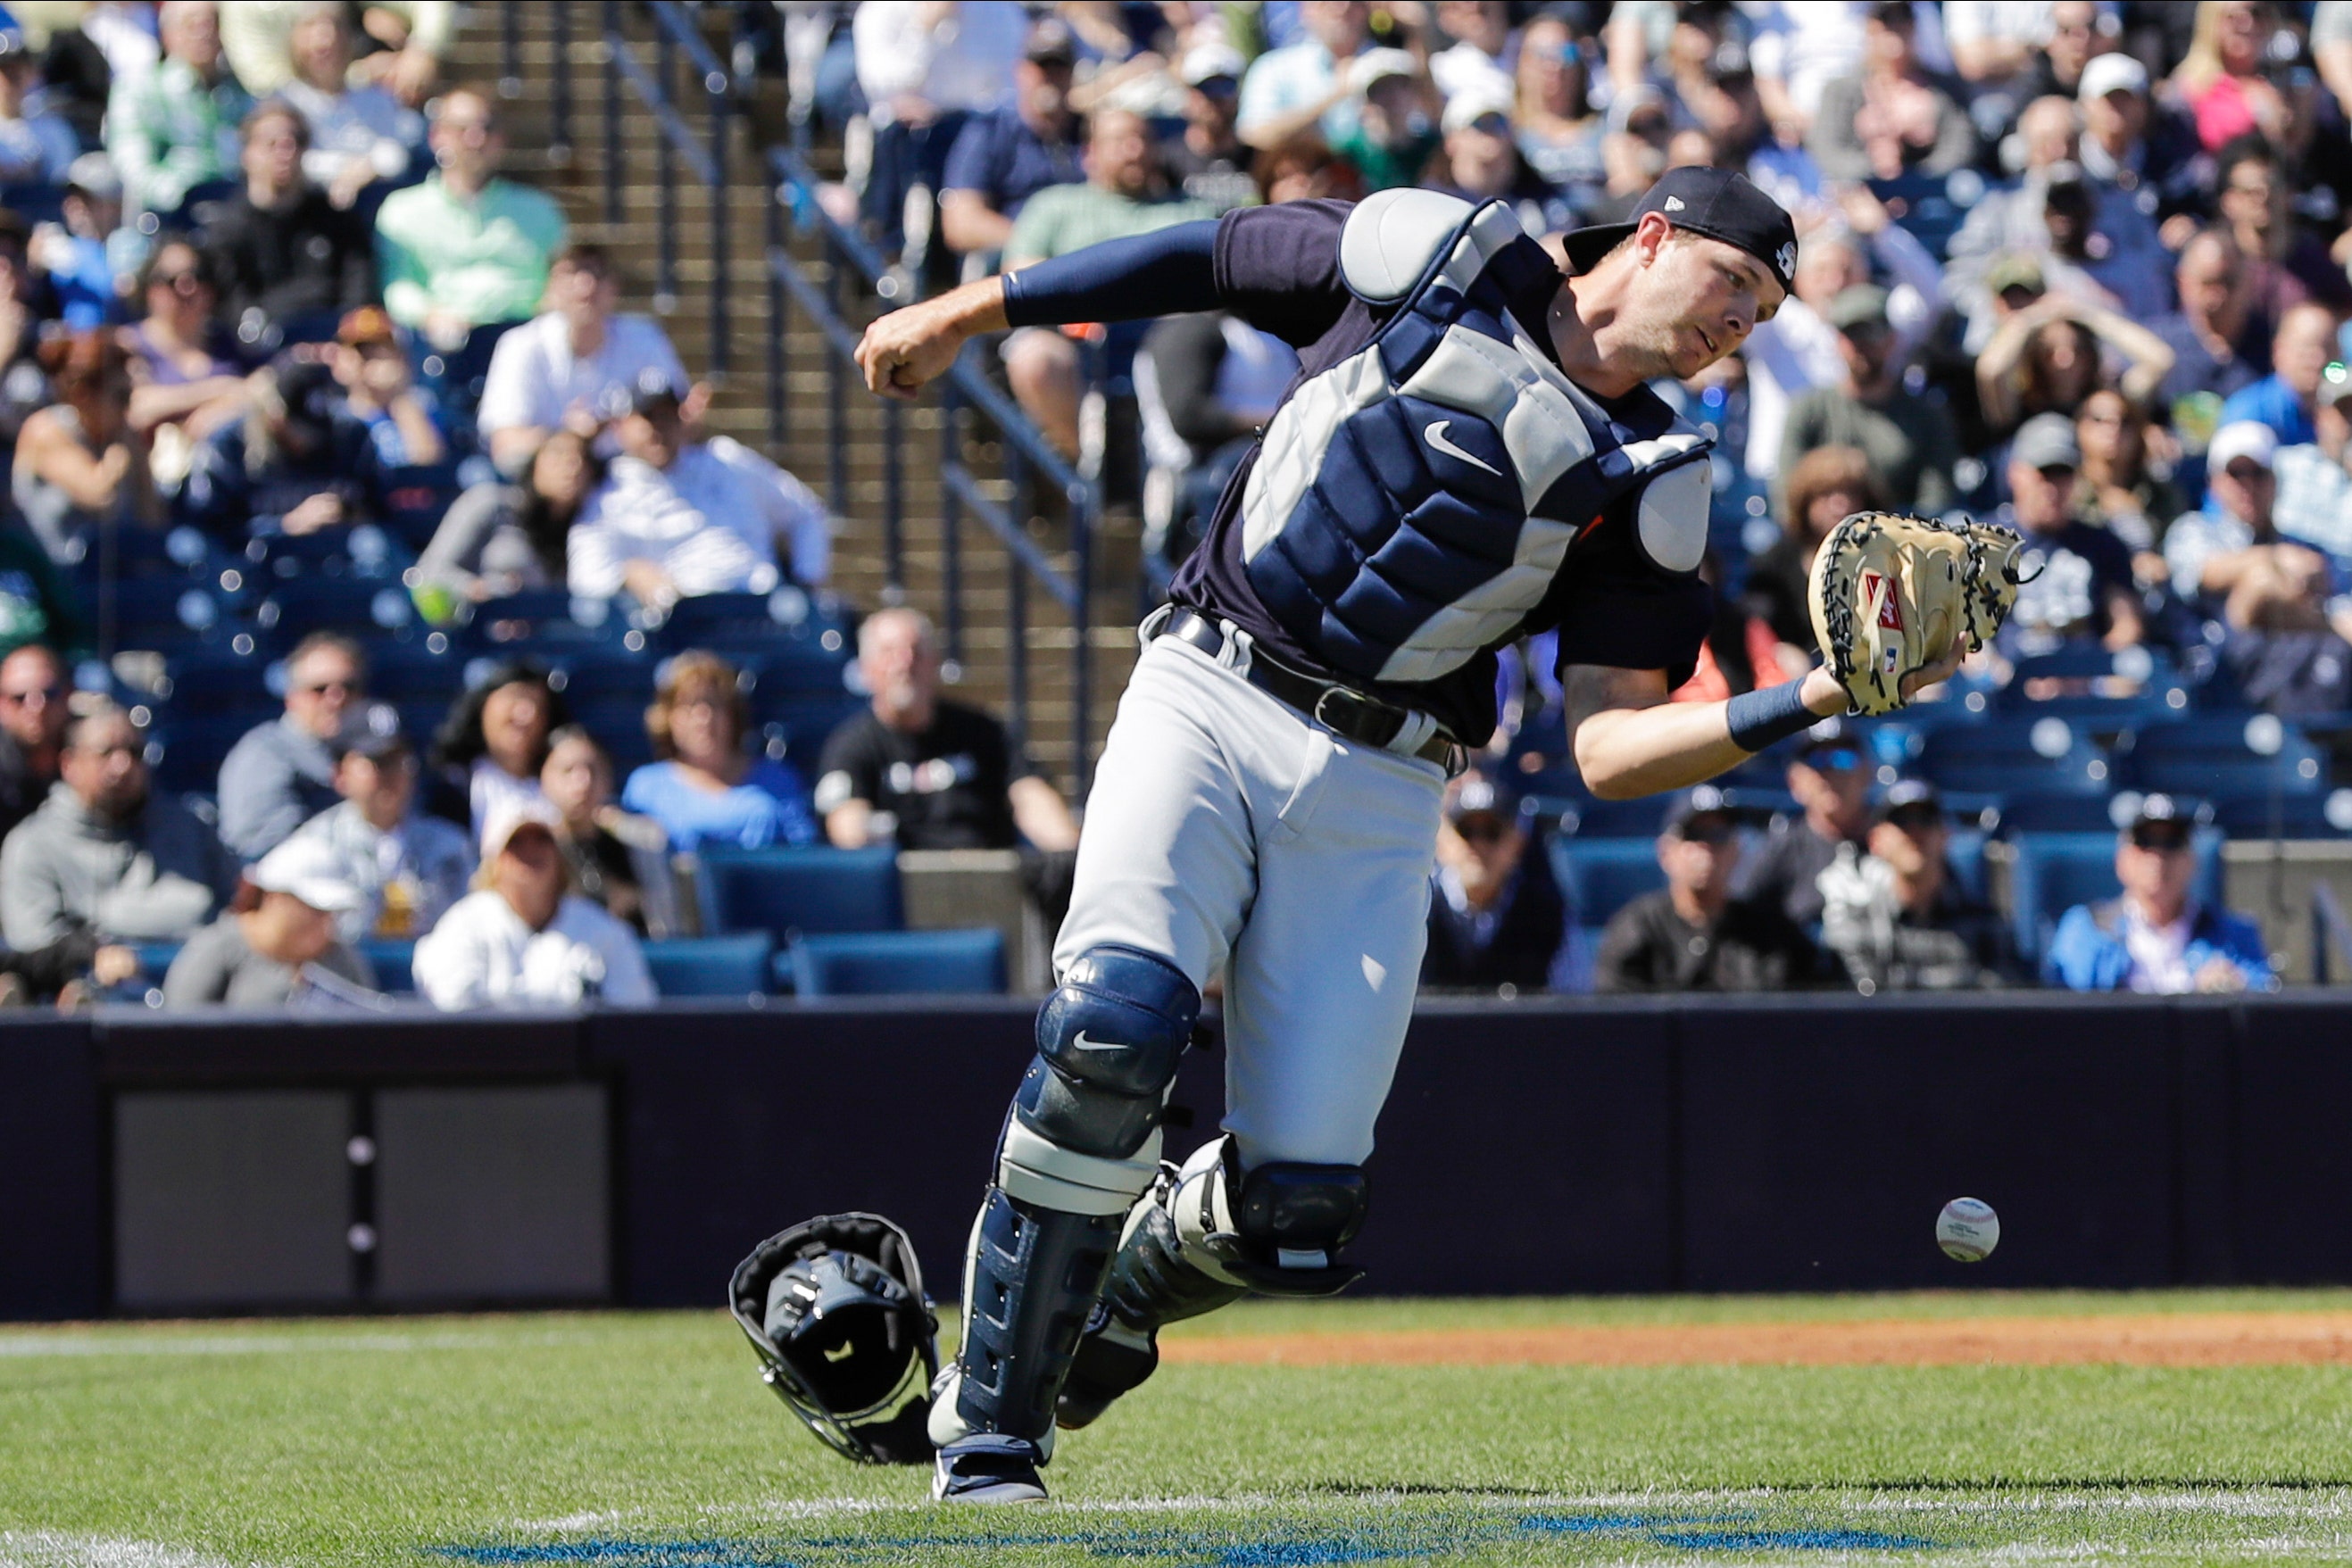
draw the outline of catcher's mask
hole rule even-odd
[[[925,1295],[916,1255],[907,1232],[879,1215],[855,1213],[814,1218],[762,1241],[735,1270],[730,1283],[730,1308],[763,1364],[762,1380],[820,1439],[849,1458],[866,1463],[929,1463],[935,1450],[926,1432],[929,1388],[938,1374],[937,1319]]]

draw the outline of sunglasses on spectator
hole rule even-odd
[[[2274,475],[2272,470],[2250,460],[2239,459],[2229,464],[2224,471],[2229,477],[2242,484],[2252,484],[2274,479]]]
[[[1488,815],[1480,815],[1465,819],[1455,825],[1455,832],[1466,841],[1473,843],[1488,843],[1499,841],[1507,836],[1507,827],[1500,819]]]
[[[150,285],[166,287],[183,297],[191,296],[199,289],[210,286],[201,275],[192,270],[167,272],[160,272],[152,276]]]
[[[1718,848],[1731,841],[1736,837],[1736,829],[1730,822],[1719,820],[1711,821],[1696,820],[1684,823],[1677,835],[1685,841],[1702,843]]]
[[[1889,813],[1886,821],[1907,833],[1917,833],[1943,826],[1945,819],[1940,810],[1927,806],[1914,806],[1902,808]]]
[[[0,691],[0,702],[16,706],[30,706],[37,702],[46,706],[63,702],[68,695],[68,689],[61,686],[30,688],[18,691]]]
[[[2055,464],[2041,466],[2038,471],[2043,478],[2054,484],[2062,484],[2071,481],[2075,477],[2077,471],[2074,465],[2065,464]]]
[[[359,681],[349,679],[302,684],[295,688],[299,695],[312,696],[324,695],[331,692],[340,692],[346,695],[356,695],[361,689]]]
[[[2185,827],[2168,824],[2143,824],[2132,829],[2131,839],[2136,847],[2143,850],[2167,852],[2183,851],[2189,847],[2189,834]]]

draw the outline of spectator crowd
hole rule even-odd
[[[1603,897],[1561,837],[1579,803],[1543,638],[1506,661],[1505,728],[1451,790],[1432,890],[1427,984],[1493,990],[1981,987],[2221,990],[2274,984],[2258,931],[2218,904],[2210,804],[2176,789],[2103,799],[2118,897],[2067,908],[2041,940],[1994,911],[1971,840],[1979,803],[1920,761],[1936,713],[2105,715],[2171,691],[2322,727],[2352,701],[2352,2],[2041,0],[1111,3],[734,5],[750,57],[773,47],[797,106],[844,149],[846,177],[817,193],[920,290],[1244,205],[1420,186],[1508,206],[1534,235],[1618,221],[1668,167],[1742,169],[1798,218],[1793,292],[1737,355],[1664,394],[1713,439],[1715,630],[1680,699],[1714,698],[1800,677],[1814,658],[1804,583],[1827,529],[1868,506],[2000,518],[2028,538],[2028,580],[2011,623],[1906,730],[1830,724],[1780,758],[1650,809],[1633,896]],[[508,172],[499,97],[446,75],[454,4],[168,2],[0,8],[0,437],[11,475],[0,573],[0,999],[144,994],[177,1004],[370,1006],[378,943],[413,941],[415,988],[442,1008],[652,999],[641,939],[676,903],[675,858],[730,847],[1020,848],[1030,894],[1050,922],[1066,898],[1080,821],[997,719],[947,697],[938,638],[911,610],[878,611],[856,629],[856,710],[789,751],[765,733],[736,650],[675,649],[638,723],[583,704],[528,634],[478,662],[444,717],[373,695],[370,628],[337,624],[284,643],[271,679],[283,710],[239,737],[194,799],[160,786],[116,592],[125,565],[189,551],[244,571],[393,557],[403,615],[448,627],[538,595],[661,620],[691,601],[823,588],[835,519],[798,478],[721,432],[658,321],[629,311],[622,258],[571,231],[555,199]],[[1003,382],[1051,444],[1081,456],[1090,377],[1131,404],[1149,573],[1177,564],[1297,368],[1297,345],[1214,315],[1002,340]]]

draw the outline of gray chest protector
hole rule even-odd
[[[1514,636],[1545,597],[1579,536],[1635,494],[1633,531],[1643,559],[1667,575],[1695,573],[1705,551],[1710,489],[1708,440],[1645,392],[1608,410],[1568,378],[1509,312],[1508,304],[1558,271],[1500,201],[1477,206],[1434,193],[1400,189],[1369,197],[1349,214],[1341,236],[1341,272],[1349,290],[1373,306],[1395,308],[1368,345],[1300,386],[1275,415],[1242,497],[1242,558],[1248,580],[1271,615],[1335,670],[1370,682],[1415,683],[1438,679]]]

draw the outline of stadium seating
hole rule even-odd
[[[1574,922],[1589,926],[1601,926],[1627,902],[1664,886],[1664,874],[1657,862],[1655,844],[1651,837],[1586,839],[1580,837],[1553,839],[1548,846],[1555,878],[1568,901]]]
[[[413,963],[415,944],[413,940],[384,938],[367,938],[356,944],[357,950],[374,974],[377,989],[385,993],[408,994],[415,991]]]
[[[904,921],[895,850],[886,847],[850,851],[816,847],[781,847],[753,850],[717,849],[703,851],[696,881],[704,932],[714,935],[764,931],[782,943],[803,934],[871,933],[896,930]]]
[[[2291,839],[2332,838],[2352,833],[2352,789],[2337,789],[2322,795],[2310,793],[2227,797],[2214,801],[2214,825],[2233,838],[2268,838],[2275,832]]]
[[[268,597],[255,610],[254,623],[278,648],[289,648],[314,631],[332,631],[369,637],[411,631],[418,619],[407,591],[397,583],[379,579],[308,575],[280,580],[268,585]]]
[[[2284,794],[2325,794],[2328,785],[2326,759],[2299,727],[2268,714],[2206,714],[2182,723],[2137,733],[2117,755],[2132,783],[2145,790],[2211,798],[2263,794],[2274,789]]]
[[[2113,831],[2097,832],[2021,833],[2014,841],[2010,874],[2011,919],[2019,951],[2029,962],[2038,959],[2066,908],[2116,896],[2120,890],[2114,869],[2118,837]],[[2220,904],[2221,890],[2221,834],[2210,829],[2200,829],[2192,841],[2199,865],[2191,894],[2203,903]]]
[[[741,997],[769,990],[773,939],[763,931],[730,936],[646,942],[642,949],[658,991],[665,997]]]
[[[2105,795],[2113,783],[2108,760],[2069,720],[2051,716],[1990,719],[1980,724],[1957,725],[1932,730],[1921,737],[1916,770],[1943,789],[2016,797],[2023,795]]]
[[[991,928],[809,936],[794,943],[789,953],[794,991],[803,997],[911,993],[1003,992],[1007,988],[1002,933]]]

